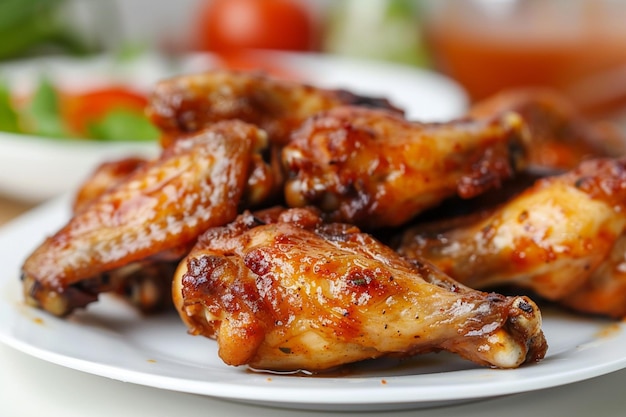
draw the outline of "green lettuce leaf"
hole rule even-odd
[[[17,113],[12,106],[11,99],[11,93],[7,85],[4,81],[0,80],[0,131],[17,133],[20,131]]]
[[[23,115],[27,121],[29,127],[27,132],[37,135],[56,138],[67,136],[60,113],[59,106],[59,97],[53,85],[50,80],[46,78],[42,78],[29,104],[26,108]]]
[[[90,136],[94,139],[108,141],[150,141],[158,139],[159,135],[158,129],[144,116],[135,112],[123,109],[114,109],[109,112],[101,119],[90,124],[88,128]]]

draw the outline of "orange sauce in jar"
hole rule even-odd
[[[626,94],[626,53],[626,2],[602,0],[540,0],[440,1],[425,23],[425,37],[437,68],[459,82],[467,91],[474,102],[507,88],[530,86],[545,86],[557,88],[567,94],[582,106],[620,88]],[[624,77],[616,77],[623,72]]]

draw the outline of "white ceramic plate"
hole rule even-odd
[[[398,106],[406,109],[408,117],[425,121],[437,121],[449,119],[461,114],[466,107],[466,96],[460,88],[444,77],[419,69],[390,64],[321,55],[274,53],[258,51],[259,55],[268,56],[278,64],[316,85],[334,88],[346,88],[360,93],[387,97]],[[39,202],[76,188],[99,162],[130,154],[153,156],[159,151],[155,143],[111,143],[68,140],[64,141],[0,132],[0,194],[30,202]],[[157,80],[176,74],[201,71],[215,66],[215,58],[208,54],[189,55],[175,59],[152,54],[146,54],[124,64],[106,55],[90,59],[51,58],[14,62],[0,66],[0,75],[8,80],[18,91],[28,90],[43,72],[66,88],[79,89],[112,82],[121,82],[148,91]]]
[[[65,320],[56,318],[22,304],[18,272],[24,257],[48,234],[56,230],[68,217],[69,198],[50,202],[0,229],[0,341],[41,359],[94,374],[152,387],[211,396],[225,399],[291,408],[330,410],[371,410],[427,407],[547,388],[594,377],[626,367],[626,324],[618,322],[580,317],[549,309],[544,311],[544,330],[550,346],[547,357],[542,362],[513,370],[499,370],[480,368],[449,354],[428,354],[405,362],[379,361],[354,366],[343,374],[315,377],[261,374],[224,365],[217,355],[215,342],[206,338],[189,336],[175,313],[142,318],[121,301],[111,297],[104,297],[101,301]]]

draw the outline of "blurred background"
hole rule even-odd
[[[626,2],[622,0],[178,0],[174,2],[165,0],[1,0],[0,5],[0,59],[7,60],[42,54],[84,54],[108,50],[130,52],[151,49],[173,54],[202,50],[217,51],[228,56],[242,48],[262,48],[330,53],[391,61],[433,69],[451,77],[464,87],[472,100],[479,100],[505,88],[524,86],[548,85],[564,92],[587,112],[595,114],[619,111],[626,101]]]
[[[420,1],[404,0],[179,0],[175,2],[166,0],[3,0],[0,4],[0,32],[6,40],[0,47],[0,58],[6,59],[49,52],[82,53],[99,48],[114,49],[132,46],[150,47],[174,53],[195,50],[230,50],[238,48],[264,48],[303,51],[323,51],[390,58],[417,64],[420,33],[416,21]]]
[[[106,142],[120,142],[130,137],[151,142],[159,135],[143,117],[142,110],[146,103],[146,85],[124,86],[112,85],[79,94],[64,90],[44,79],[24,94],[3,71],[27,61],[59,56],[90,57],[108,54],[124,60],[150,51],[165,57],[176,57],[195,52],[210,51],[220,58],[221,65],[239,69],[261,68],[281,72],[270,63],[261,62],[242,52],[248,49],[271,49],[328,54],[391,62],[445,75],[462,87],[470,104],[509,88],[544,86],[556,89],[569,99],[582,114],[593,120],[609,120],[626,127],[626,0],[175,0],[0,0],[0,157],[8,152],[2,132],[57,138],[88,138]],[[0,165],[0,180],[11,173]],[[80,77],[69,74],[70,83]]]

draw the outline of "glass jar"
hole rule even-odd
[[[549,86],[564,92],[584,110],[614,102],[619,94],[626,100],[626,1],[622,0],[432,0],[424,2],[424,19],[425,38],[436,68],[458,81],[466,89],[472,100],[479,100],[507,88],[531,86]]]

